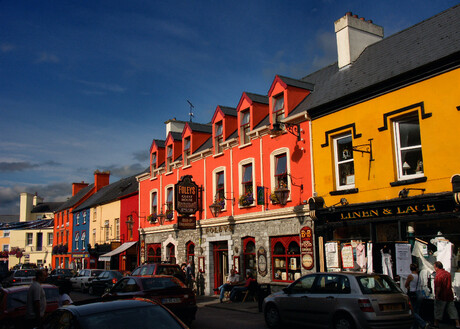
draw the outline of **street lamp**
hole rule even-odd
[[[283,187],[275,190],[274,192],[280,204],[284,206],[285,205],[286,205],[289,195],[290,191],[288,188],[284,187]]]

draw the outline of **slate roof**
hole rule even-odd
[[[212,137],[210,137],[207,141],[202,144],[194,153],[195,155],[195,153],[199,153],[208,149],[212,148],[213,143],[212,142]]]
[[[18,230],[23,229],[21,230],[32,229],[40,229],[53,228],[54,226],[54,219],[50,219],[46,220],[38,220],[23,222],[16,222],[0,223],[0,230]]]
[[[301,79],[315,85],[314,91],[301,102],[298,107],[291,112],[289,116],[306,111],[314,118],[323,115],[352,103],[381,93],[440,71],[448,67],[460,64],[460,5],[457,5],[443,12],[367,47],[353,64],[339,70],[337,62]]]
[[[173,140],[178,141],[176,140],[182,141],[182,133],[176,132],[170,131],[172,132],[170,132],[173,139]]]
[[[40,203],[35,206],[31,211],[31,213],[37,213],[54,212],[61,206],[65,203],[63,202],[48,202],[44,203]]]
[[[19,215],[0,215],[0,223],[8,223],[19,222]]]
[[[253,130],[255,130],[262,127],[270,125],[270,121],[269,116],[268,114],[264,119],[260,120],[262,121],[254,127]]]
[[[165,146],[165,140],[154,139],[155,143],[156,143],[157,147],[162,148],[166,147]]]
[[[190,127],[192,131],[199,132],[207,133],[211,134],[212,132],[212,124],[203,124],[191,122],[187,122]]]
[[[268,105],[269,104],[269,100],[268,96],[265,96],[257,94],[246,92],[244,93],[254,102],[255,102]]]
[[[94,188],[94,184],[90,184],[90,185],[84,188],[83,188],[77,193],[62,204],[56,211],[57,212],[73,207],[76,204],[89,192]]]
[[[283,76],[278,75],[278,76],[286,85],[300,88],[309,90],[313,90],[314,89],[314,85],[311,83],[307,81],[304,81],[291,78]]]
[[[231,140],[229,139],[237,138],[238,136],[238,130],[235,130],[231,135],[226,138],[226,140]]]
[[[225,115],[235,116],[236,118],[237,114],[236,108],[228,107],[220,105],[219,106],[220,108]]]
[[[138,183],[136,177],[140,174],[136,174],[136,175],[125,178],[113,183],[103,187],[97,192],[91,196],[84,202],[73,210],[72,212],[76,212],[93,207],[94,206],[108,203],[119,199],[130,194],[134,193],[138,191]]]

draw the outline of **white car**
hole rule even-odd
[[[72,289],[79,289],[83,291],[87,291],[89,287],[89,282],[105,270],[99,269],[83,269],[79,271],[77,275],[71,278],[70,281],[72,285]]]

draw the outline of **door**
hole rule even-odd
[[[227,240],[223,242],[219,242],[213,243],[214,270],[214,288],[218,288],[221,285],[226,282],[226,278],[229,274],[228,263],[228,247]]]

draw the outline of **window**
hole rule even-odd
[[[3,251],[4,251],[8,252],[9,250],[9,245],[3,245],[2,250]]]
[[[271,238],[272,271],[273,279],[275,281],[283,281],[290,282],[300,278],[301,274],[300,261],[300,240],[299,236],[288,236],[284,237]]]
[[[119,239],[120,235],[120,222],[119,218],[116,218],[115,221],[115,239]]]
[[[49,246],[53,245],[53,233],[48,233],[47,238],[48,240],[47,241]]]
[[[256,257],[256,255],[255,238],[251,237],[248,237],[243,240],[243,247],[244,245],[243,254],[243,262],[244,266],[242,274],[243,273],[248,273],[248,272],[252,273],[253,277],[253,278],[257,279]]]
[[[97,217],[97,211],[95,207],[93,210],[93,221],[96,221]]]
[[[173,212],[173,187],[168,187],[166,190],[166,219],[168,220],[172,220],[174,215]]]
[[[96,229],[93,229],[92,233],[93,245],[94,246],[96,242]]]
[[[172,170],[173,153],[173,149],[171,144],[170,146],[167,147],[167,164],[166,171],[169,172]]]
[[[65,243],[67,244],[69,241],[69,231],[66,231]]]
[[[156,168],[157,170],[157,156],[156,152],[155,152],[151,154],[151,169],[153,172]]]
[[[127,225],[128,239],[129,241],[132,240],[133,236],[133,225],[134,223],[132,215],[129,215],[128,214],[126,223]]]
[[[5,230],[4,232],[3,230],[3,237],[9,237],[10,235],[10,231],[9,230]]]
[[[109,228],[110,230],[109,220],[105,220],[104,228],[105,232],[105,241],[107,242],[109,241],[110,233]]]
[[[157,243],[159,244],[150,244],[148,247],[147,262],[150,263],[161,262],[161,244]]]
[[[190,146],[190,137],[186,137],[184,141],[184,151],[183,162],[184,166],[186,166],[190,165],[190,160],[189,158],[191,153]]]
[[[149,212],[153,215],[157,215],[158,213],[158,193],[156,192],[152,192],[151,197],[151,212]]]
[[[408,179],[423,176],[424,171],[423,166],[422,152],[419,121],[418,116],[415,114],[410,116],[396,120],[394,122],[396,158],[398,171],[398,179]]]
[[[281,122],[281,120],[285,118],[284,103],[284,96],[282,93],[281,95],[275,96],[273,99],[273,123],[280,122]]]
[[[81,234],[81,249],[84,250],[86,249],[86,233],[84,230]]]
[[[286,188],[288,187],[287,174],[287,157],[285,153],[275,156],[275,188]]]
[[[335,168],[335,176],[336,188],[337,190],[351,188],[355,187],[354,163],[352,145],[352,135],[347,135],[335,138],[334,139]]]
[[[75,237],[75,250],[78,250],[79,248],[79,244],[80,236],[79,232],[76,232]]]
[[[215,192],[216,199],[224,205],[222,208],[225,208],[225,178],[224,171],[220,171],[216,173],[216,194]]]
[[[70,213],[68,209],[66,212],[66,226],[69,226],[69,223]]]
[[[241,166],[243,174],[242,179],[242,193],[245,194],[252,194],[253,192],[253,168],[252,163]]]
[[[186,245],[186,250],[187,254],[186,257],[187,261],[191,263],[192,267],[193,270],[195,262],[194,260],[195,254],[195,246],[193,242],[188,242]]]
[[[77,213],[76,216],[76,225],[79,225],[80,215],[80,213]]]
[[[168,255],[167,255],[171,264],[176,264],[175,249],[175,245],[171,243],[169,243],[166,248]]]
[[[86,224],[87,211],[84,211],[83,214],[83,224]]]
[[[215,154],[218,154],[223,152],[223,148],[221,144],[223,141],[223,128],[222,121],[221,121],[215,124]]]
[[[26,245],[30,245],[29,246],[33,244],[33,234],[31,233],[26,233]]]
[[[42,232],[38,232],[36,236],[36,251],[42,251],[43,241],[43,234]]]
[[[250,142],[249,134],[250,128],[250,110],[248,109],[246,110],[241,112],[241,116],[240,133],[240,143],[242,144],[246,144]]]

